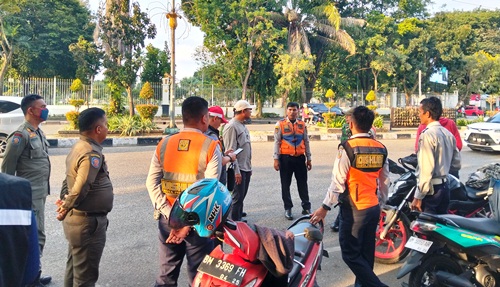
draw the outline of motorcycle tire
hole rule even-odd
[[[435,287],[442,286],[446,286],[434,281],[434,275],[436,271],[444,271],[455,274],[461,274],[463,270],[457,262],[448,256],[442,255],[438,255],[434,254],[433,256],[429,256],[426,260],[422,262],[420,266],[411,272],[409,278],[409,287],[420,287],[431,286]]]
[[[376,235],[375,258],[376,263],[389,264],[394,264],[406,258],[410,251],[405,245],[412,233],[410,227],[410,222],[407,216],[403,213],[401,213],[398,219],[387,233],[385,239],[381,239],[379,235],[384,229],[385,218],[384,217],[385,214],[382,210]]]

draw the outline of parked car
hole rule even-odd
[[[307,104],[309,111],[310,114],[322,114],[326,112],[328,112],[328,108],[322,103],[310,103],[308,104]]]
[[[330,111],[328,108],[324,103],[309,103],[307,107],[313,111],[313,114],[321,114],[326,113],[329,111],[338,115],[343,115],[343,110],[338,107],[334,107],[330,108]]]
[[[482,107],[472,106],[465,106],[465,115],[468,116],[482,116],[484,115],[484,111],[480,108]]]
[[[338,107],[332,107],[330,110],[331,113],[335,113],[337,115],[344,115],[344,113],[342,109]]]
[[[467,130],[464,134],[464,140],[469,148],[475,151],[500,151],[500,113],[498,113],[492,117],[488,118],[485,122],[474,123],[467,126]]]
[[[24,121],[24,117],[23,113],[21,109],[21,103],[22,97],[0,96],[0,156],[3,156],[6,148],[6,140],[9,134],[16,130],[17,127]]]

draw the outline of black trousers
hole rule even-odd
[[[291,197],[290,191],[290,187],[292,179],[292,175],[295,175],[299,196],[301,200],[301,205],[303,209],[311,210],[311,204],[309,200],[307,178],[307,169],[305,156],[303,155],[297,157],[285,155],[280,155],[279,159],[280,169],[281,186],[282,194],[282,198],[284,205],[285,210],[293,208],[293,203]]]
[[[187,270],[190,287],[196,275],[198,266],[199,266],[205,256],[213,250],[213,240],[207,238],[199,237],[195,230],[191,231],[182,243],[178,244],[170,244],[164,243],[169,236],[171,228],[168,225],[168,220],[163,216],[161,216],[158,224],[159,230],[159,257],[160,269],[154,286],[163,287],[169,287],[178,286],[177,282],[184,257],[187,259]]]
[[[434,214],[447,214],[449,202],[450,202],[450,193],[447,181],[446,183],[441,184],[437,185],[433,185],[434,190],[434,194],[432,195],[425,196],[422,201],[422,208],[423,212]]]
[[[242,221],[243,206],[244,206],[243,202],[247,194],[251,177],[252,171],[240,171],[240,172],[242,179],[240,184],[236,184],[232,193],[232,197],[233,201],[232,202],[231,219],[235,221]]]
[[[375,246],[375,237],[380,215],[380,209],[379,205],[362,210],[357,210],[351,207],[349,203],[341,204],[340,218],[339,240],[343,259],[356,277],[355,286],[372,287],[388,287],[382,283],[373,271]]]

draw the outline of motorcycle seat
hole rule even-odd
[[[462,228],[472,231],[484,234],[496,235],[500,235],[500,223],[492,219],[488,218],[466,218],[461,216],[455,215],[440,215],[440,217],[445,218],[453,222]]]
[[[314,242],[307,239],[303,236],[296,236],[294,239],[295,252],[294,259],[302,264],[304,264],[307,259],[310,252],[314,244]],[[308,222],[301,222],[296,225],[289,229],[289,230],[295,234],[303,233],[305,228],[315,226]],[[291,282],[291,279],[295,277],[300,271],[302,267],[294,261],[294,265],[288,276],[289,278],[289,282]]]
[[[483,200],[486,195],[486,191],[484,190],[476,189],[469,186],[465,185],[465,188],[467,196],[470,200],[476,201]]]
[[[487,209],[488,205],[488,201],[483,200],[481,201],[466,201],[454,200],[450,200],[450,202],[448,206],[448,213],[464,216],[470,215],[473,211],[474,212],[482,207]]]

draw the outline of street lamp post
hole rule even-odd
[[[175,123],[175,100],[174,102],[175,94],[175,74],[176,76],[175,67],[175,30],[177,26],[177,19],[179,16],[175,10],[175,0],[172,0],[172,8],[171,12],[167,13],[166,17],[169,19],[169,25],[171,32],[171,70],[170,93],[170,120],[169,129],[170,133],[177,132],[177,127]]]

